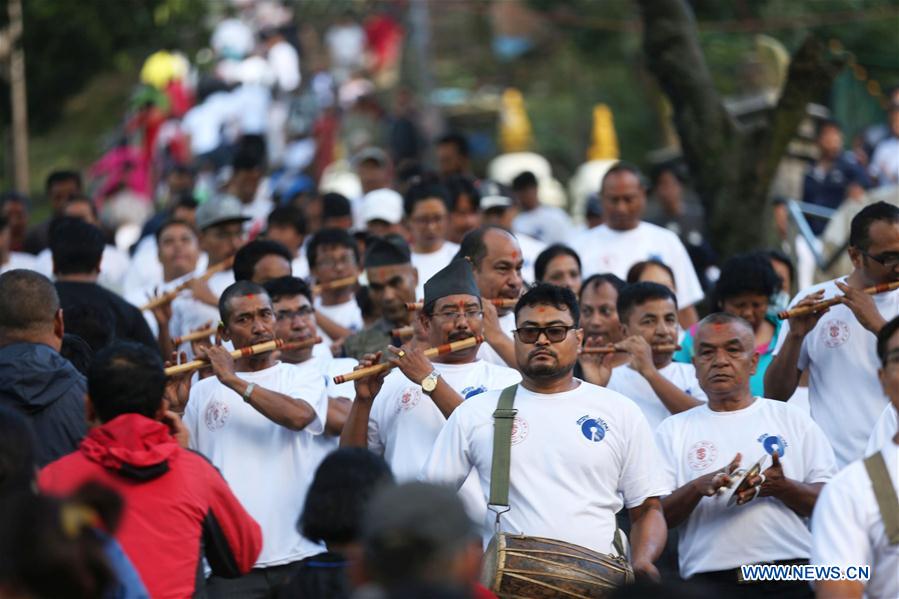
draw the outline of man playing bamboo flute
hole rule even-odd
[[[398,480],[415,480],[446,420],[463,401],[489,390],[501,389],[520,381],[520,373],[510,368],[496,365],[477,358],[478,346],[428,359],[421,350],[404,345],[400,348],[389,346],[389,361],[398,367],[389,374],[363,378],[356,381],[356,396],[341,437],[341,446],[366,446],[384,456]],[[419,317],[432,347],[463,340],[483,333],[483,315],[481,302],[470,264],[466,259],[456,259],[425,283],[423,308]],[[486,506],[476,479],[472,478],[463,490],[462,497],[471,516],[484,517]],[[370,354],[363,359],[362,366],[377,362],[381,356]]]
[[[193,385],[183,420],[190,433],[190,447],[202,453],[218,468],[241,503],[260,525],[263,533],[263,548],[252,572],[236,580],[212,576],[207,587],[209,597],[271,597],[278,585],[288,578],[299,561],[322,551],[322,547],[303,538],[295,527],[320,456],[313,448],[313,437],[323,432],[327,414],[327,397],[322,376],[306,376],[295,366],[278,361],[274,352],[234,359],[218,344],[201,351],[210,362],[215,375]],[[273,340],[276,319],[270,298],[261,286],[241,280],[227,288],[218,303],[221,315],[220,335],[239,349]]]
[[[866,207],[852,219],[849,240],[849,252],[854,268],[850,276],[821,283],[799,293],[789,308],[805,306],[836,296],[843,296],[842,303],[815,313],[791,318],[782,324],[774,357],[765,374],[765,394],[770,398],[785,401],[793,394],[802,370],[809,370],[809,400],[811,415],[827,436],[832,445],[840,468],[862,457],[870,434],[888,402],[876,375],[880,364],[876,351],[876,336],[886,322],[899,314],[899,290],[870,295],[863,291],[866,287],[899,281],[899,208],[881,201]]]

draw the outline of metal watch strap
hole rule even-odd
[[[252,393],[256,387],[256,384],[251,382],[246,388],[242,396],[245,402],[249,402],[251,398]]]
[[[868,475],[872,483],[873,490],[888,540],[890,545],[899,545],[899,498],[896,493],[882,453],[879,451],[864,459],[864,464]]]

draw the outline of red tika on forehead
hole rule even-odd
[[[255,296],[254,294],[250,293],[245,296],[249,299],[253,299]]]

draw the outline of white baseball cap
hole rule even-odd
[[[381,220],[393,224],[397,224],[401,222],[404,214],[403,199],[399,193],[389,188],[382,188],[370,192],[364,195],[362,199],[362,208],[361,212],[362,220],[366,223],[373,220]]]

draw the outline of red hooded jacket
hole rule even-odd
[[[125,414],[91,430],[76,451],[44,467],[39,473],[38,484],[42,491],[57,495],[68,495],[87,481],[96,481],[118,491],[126,502],[121,524],[115,536],[138,571],[151,596],[160,599],[191,597],[203,579],[201,556],[205,555],[215,574],[234,577],[247,573],[253,566],[262,547],[261,528],[243,508],[217,470],[201,455],[181,448],[163,423],[135,414]]]

